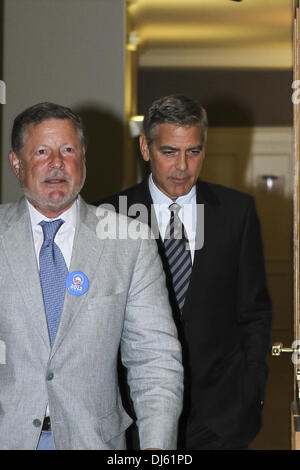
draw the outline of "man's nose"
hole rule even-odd
[[[176,168],[181,171],[185,171],[187,168],[187,158],[185,154],[185,152],[181,152],[178,156],[176,162]]]
[[[59,150],[56,150],[52,152],[50,158],[50,166],[56,168],[61,168],[64,164],[63,156]]]

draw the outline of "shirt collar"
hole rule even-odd
[[[77,215],[78,201],[78,197],[74,202],[70,208],[69,208],[57,217],[51,219],[45,216],[41,213],[29,202],[26,197],[26,201],[29,209],[32,227],[38,226],[42,220],[49,221],[59,219],[63,219],[65,222],[62,227],[62,229],[70,225],[74,228],[76,228]]]

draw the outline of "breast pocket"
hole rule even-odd
[[[88,310],[93,310],[98,309],[103,310],[104,308],[115,307],[119,308],[121,307],[125,308],[126,304],[126,301],[127,293],[123,291],[123,292],[118,293],[110,295],[93,297],[89,299],[88,300]]]
[[[99,296],[87,299],[87,308],[82,313],[80,327],[81,331],[89,331],[91,345],[93,334],[95,337],[95,342],[101,344],[97,339],[101,334],[101,338],[107,340],[107,348],[113,351],[118,347],[122,334],[124,322],[124,317],[126,309],[126,292],[119,293],[105,296]]]

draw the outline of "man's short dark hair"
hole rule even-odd
[[[11,137],[11,148],[19,158],[25,142],[25,134],[28,126],[32,124],[37,125],[48,119],[60,119],[64,120],[66,119],[71,121],[79,133],[82,143],[84,151],[85,153],[87,146],[87,136],[81,118],[70,109],[60,105],[48,102],[44,102],[32,106],[26,109],[15,118],[14,120]]]
[[[155,137],[155,133],[156,127],[160,124],[171,124],[183,127],[188,127],[197,125],[201,128],[203,141],[203,145],[205,144],[207,128],[207,114],[204,108],[197,102],[191,99],[186,96],[177,94],[178,95],[169,95],[161,98],[153,102],[144,118],[143,127],[149,149]]]

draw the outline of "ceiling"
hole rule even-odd
[[[292,36],[293,0],[244,0],[240,1],[220,0],[127,0],[129,21],[131,34],[130,41],[138,44],[139,66],[178,66],[252,68],[272,68],[287,69],[292,67]]]

